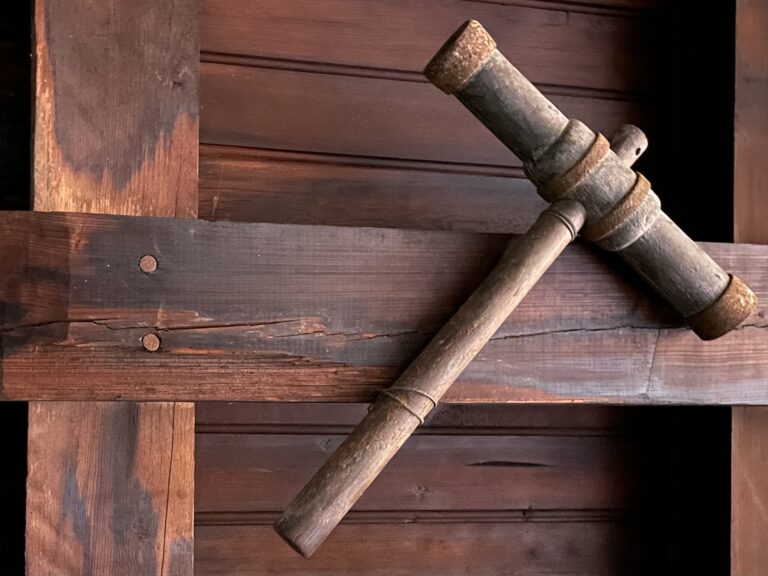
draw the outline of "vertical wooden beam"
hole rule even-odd
[[[737,0],[736,25],[735,109],[734,128],[735,163],[734,170],[734,238],[736,242],[768,243],[768,124],[768,0]],[[768,407],[734,407],[732,413],[732,500],[731,573],[735,575],[768,574]]]
[[[736,45],[734,143],[735,156],[734,177],[734,229],[736,242],[768,244],[768,164],[766,160],[768,156],[768,0],[738,0],[736,16]]]
[[[34,13],[35,41],[34,210],[60,210],[137,215],[196,217],[197,207],[198,111],[198,9],[196,0],[37,0]],[[194,405],[186,403],[30,403],[29,412],[26,554],[28,576],[71,575],[192,576],[193,550],[194,462]]]

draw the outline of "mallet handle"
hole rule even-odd
[[[577,120],[570,120],[555,106],[500,53],[493,39],[477,21],[468,21],[450,38],[424,70],[427,78],[446,93],[454,95],[509,148],[523,161],[526,173],[537,186],[540,195],[550,202],[566,198],[582,202],[587,212],[587,222],[581,234],[604,249],[615,252],[679,312],[693,330],[703,339],[717,338],[735,328],[753,312],[756,306],[755,294],[736,277],[730,276],[661,211],[659,199],[646,179],[629,168],[620,156],[609,150],[605,139]]]
[[[361,422],[289,505],[275,526],[276,531],[296,550],[305,556],[310,556],[321,544],[449,388],[564,249],[575,237],[584,222],[585,212],[580,203],[564,200],[546,209],[526,234],[514,238],[491,273],[439,332],[392,386],[381,395]]]

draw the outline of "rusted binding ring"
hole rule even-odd
[[[609,236],[621,227],[637,210],[643,203],[651,189],[651,185],[648,179],[637,171],[635,183],[628,193],[605,215],[600,219],[583,227],[581,233],[582,237],[592,242],[597,242]]]
[[[747,285],[734,275],[730,275],[730,281],[724,292],[713,303],[703,310],[685,319],[689,327],[703,340],[712,340],[724,335],[738,326],[751,315],[757,305],[757,297]]]
[[[380,396],[384,396],[393,400],[399,404],[412,415],[419,420],[420,424],[424,424],[424,417],[416,410],[409,405],[400,397],[394,394],[395,391],[401,390],[417,394],[429,400],[432,404],[430,411],[438,405],[438,400],[428,393],[420,389],[408,387],[398,387],[400,386],[387,389],[380,392]],[[373,408],[373,404],[369,407],[369,411]]]
[[[549,202],[554,202],[566,198],[600,163],[610,151],[610,142],[601,134],[597,132],[596,137],[587,153],[573,166],[565,172],[557,176],[545,184],[541,185],[538,189],[539,194]]]

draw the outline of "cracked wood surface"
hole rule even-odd
[[[33,203],[36,211],[64,210],[130,215],[194,217],[197,211],[198,116],[198,3],[187,0],[107,0],[103,2],[40,0],[34,6],[35,81]],[[27,576],[96,576],[100,574],[142,576],[191,576],[193,572],[194,446],[194,405],[182,403],[30,403],[29,413],[26,546]],[[47,278],[39,287],[39,304],[53,310],[66,308],[60,296]],[[50,367],[36,377],[45,388],[53,383],[58,367]],[[91,375],[72,375],[79,388],[98,387]],[[42,257],[46,249],[35,240],[27,248],[29,258]],[[131,377],[124,373],[112,382],[118,385]],[[4,299],[3,310],[12,314],[13,305]],[[57,331],[54,323],[39,329]],[[86,395],[67,398],[73,400],[87,399]]]
[[[10,213],[1,217],[3,257],[2,396],[7,399],[369,401],[400,372],[473,289],[499,257],[506,237],[463,233],[275,225],[253,225],[87,215]],[[711,343],[701,342],[617,260],[580,245],[568,249],[477,358],[445,398],[449,402],[768,404],[768,325],[763,307],[737,331]],[[702,244],[716,260],[754,287],[762,303],[768,301],[768,248],[748,245]],[[139,270],[138,261],[147,253],[157,257],[158,269],[150,275]],[[149,332],[160,336],[160,349],[153,353],[142,348],[141,338]]]

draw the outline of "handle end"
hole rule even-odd
[[[736,328],[757,309],[757,298],[753,291],[742,281],[737,277],[731,274],[729,283],[721,296],[705,309],[687,318],[686,322],[693,331],[703,340],[713,340],[722,336]]]
[[[295,551],[305,558],[309,558],[319,547],[323,540],[314,540],[310,537],[305,537],[301,532],[294,529],[295,525],[291,522],[289,514],[285,513],[277,520],[273,526],[276,533]]]
[[[453,94],[462,89],[480,69],[496,48],[496,43],[482,25],[477,20],[469,20],[462,25],[448,40],[426,66],[424,73],[428,80],[447,94]]]

